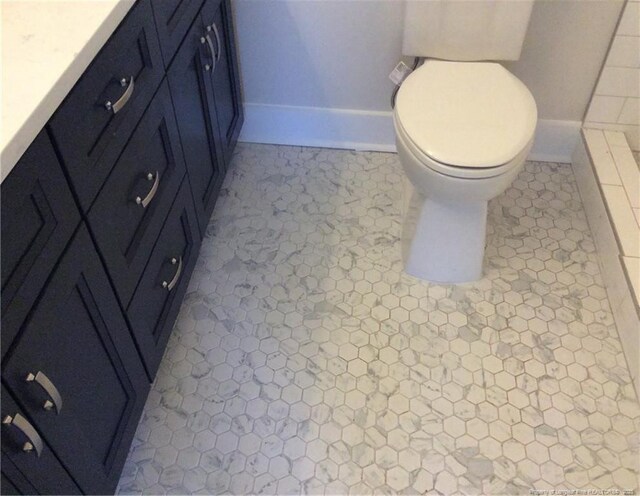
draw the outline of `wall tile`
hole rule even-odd
[[[596,95],[617,96],[623,96],[640,97],[640,71],[633,68],[609,67],[605,67],[602,72],[596,91]]]
[[[640,67],[640,38],[636,36],[625,36],[617,35],[614,39],[608,56],[606,62],[606,66],[629,67]]]
[[[613,123],[617,123],[621,111],[625,103],[626,98],[622,97],[604,96],[595,95],[592,100],[586,117],[586,121],[590,122]]]
[[[624,134],[619,132],[605,131],[604,133],[618,173],[630,204],[632,208],[640,208],[640,171],[628,146]]]
[[[623,106],[618,118],[617,123],[624,124],[634,125],[636,126],[640,125],[640,98],[627,98]]]
[[[637,2],[628,2],[617,30],[617,34],[619,35],[640,36],[640,4]]]
[[[630,147],[634,150],[640,150],[640,109],[638,103],[640,96],[640,0],[631,0],[627,4],[608,55],[597,85],[585,119],[585,127],[614,130],[624,132]],[[625,99],[620,108],[621,98]],[[617,113],[616,118],[611,117]]]

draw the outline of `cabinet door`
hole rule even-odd
[[[50,129],[83,210],[87,211],[157,89],[164,75],[164,66],[149,0],[139,0],[113,34],[49,121]]]
[[[15,167],[2,184],[1,205],[1,233],[2,335],[1,344],[3,357],[12,342],[53,268],[70,239],[80,220],[80,215],[50,141],[44,130],[36,138]]]
[[[127,311],[135,337],[151,379],[153,380],[163,354],[197,259],[201,240],[188,183],[185,181],[172,207],[151,257]]]
[[[85,494],[101,494],[114,492],[149,388],[146,375],[123,315],[85,226],[81,226],[35,306],[15,345],[3,362],[3,380],[17,402]],[[42,380],[26,381],[29,374],[37,376],[42,373],[52,385],[44,384]],[[61,399],[61,408],[51,405],[44,407],[46,401],[55,403],[56,394],[51,385],[57,390]]]
[[[16,485],[9,477],[7,473],[3,471],[0,477],[0,493],[4,495],[18,495],[26,493],[18,489]],[[6,468],[6,464],[11,462],[6,461],[3,456],[2,463],[4,471]],[[34,495],[35,491],[34,490],[29,493]]]
[[[152,5],[153,11],[159,36],[162,54],[167,68],[186,33],[194,19],[202,3],[202,0],[153,0]]]
[[[89,225],[123,305],[127,305],[145,266],[185,173],[184,160],[171,100],[166,82],[164,82],[144,115],[90,211],[89,216]]]
[[[25,452],[23,448],[25,443],[33,441],[16,425],[2,424],[2,486],[0,490],[2,494],[81,494],[79,489],[55,456],[47,442],[43,438],[42,451],[39,456],[36,451]],[[33,427],[30,420],[22,409],[16,403],[3,385],[1,392],[2,412],[2,420],[9,416],[14,420],[18,414],[23,420]],[[40,432],[35,428],[35,435],[39,436]]]
[[[205,29],[198,17],[187,34],[168,72],[169,83],[185,157],[186,164],[201,232],[206,228],[225,174],[224,159],[217,122],[212,83],[210,75],[213,62],[205,37]]]
[[[211,75],[215,98],[216,112],[223,149],[224,160],[227,168],[236,144],[243,121],[238,71],[230,4],[228,0],[207,0],[203,6],[201,15],[206,30],[214,37],[215,65]]]

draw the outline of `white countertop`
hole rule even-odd
[[[2,52],[1,59],[1,100],[0,157],[1,181],[6,177],[46,123],[132,6],[136,0],[0,0]]]

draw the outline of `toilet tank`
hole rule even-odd
[[[458,61],[504,60],[519,60],[522,45],[527,29],[534,0],[406,0],[403,40],[403,55],[416,56]]]

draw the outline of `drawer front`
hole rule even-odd
[[[6,179],[2,184],[1,205],[1,235],[2,325],[2,357],[17,333],[33,303],[80,221],[80,215],[50,141],[44,130],[38,136]]]
[[[203,0],[157,0],[152,2],[152,6],[160,41],[161,48],[166,67],[168,67],[180,44],[187,32],[191,24],[195,18]]]
[[[164,72],[163,64],[149,0],[139,0],[97,56],[51,119],[50,128],[83,209],[87,211],[160,83]],[[112,103],[109,110],[107,102]]]
[[[81,226],[35,306],[15,345],[3,362],[2,377],[9,391],[84,493],[105,494],[114,492],[150,386],[143,365],[113,291],[85,226]],[[44,374],[59,394],[61,408],[43,408],[46,400],[56,403],[57,396],[50,386],[37,379],[39,373]],[[35,381],[25,381],[29,373],[36,375]]]
[[[91,209],[88,217],[90,226],[123,305],[128,303],[147,261],[185,173],[184,158],[167,83],[164,82],[148,108]]]
[[[229,0],[208,0],[203,7],[201,16],[206,29],[213,34],[215,53],[215,65],[211,75],[217,119],[222,143],[225,166],[228,167],[234,149],[243,123],[243,119],[236,52],[234,44],[234,33]]]
[[[192,200],[188,186],[188,181],[184,181],[167,219],[144,273],[128,308],[127,313],[139,348],[151,379],[154,377],[188,285],[189,279],[195,265],[201,240]]]
[[[19,420],[14,424],[2,426],[2,468],[3,472],[1,494],[81,494],[80,490],[60,463],[53,453],[46,440],[42,438],[41,432],[35,429],[35,435],[40,437],[42,441],[42,451],[39,457],[35,451],[27,452],[23,450],[25,443],[33,441],[25,433],[22,429],[22,424]],[[11,415],[13,420],[21,418],[33,427],[31,420],[22,408],[21,409],[8,392],[6,388],[2,385],[1,393],[2,413],[2,420]]]

